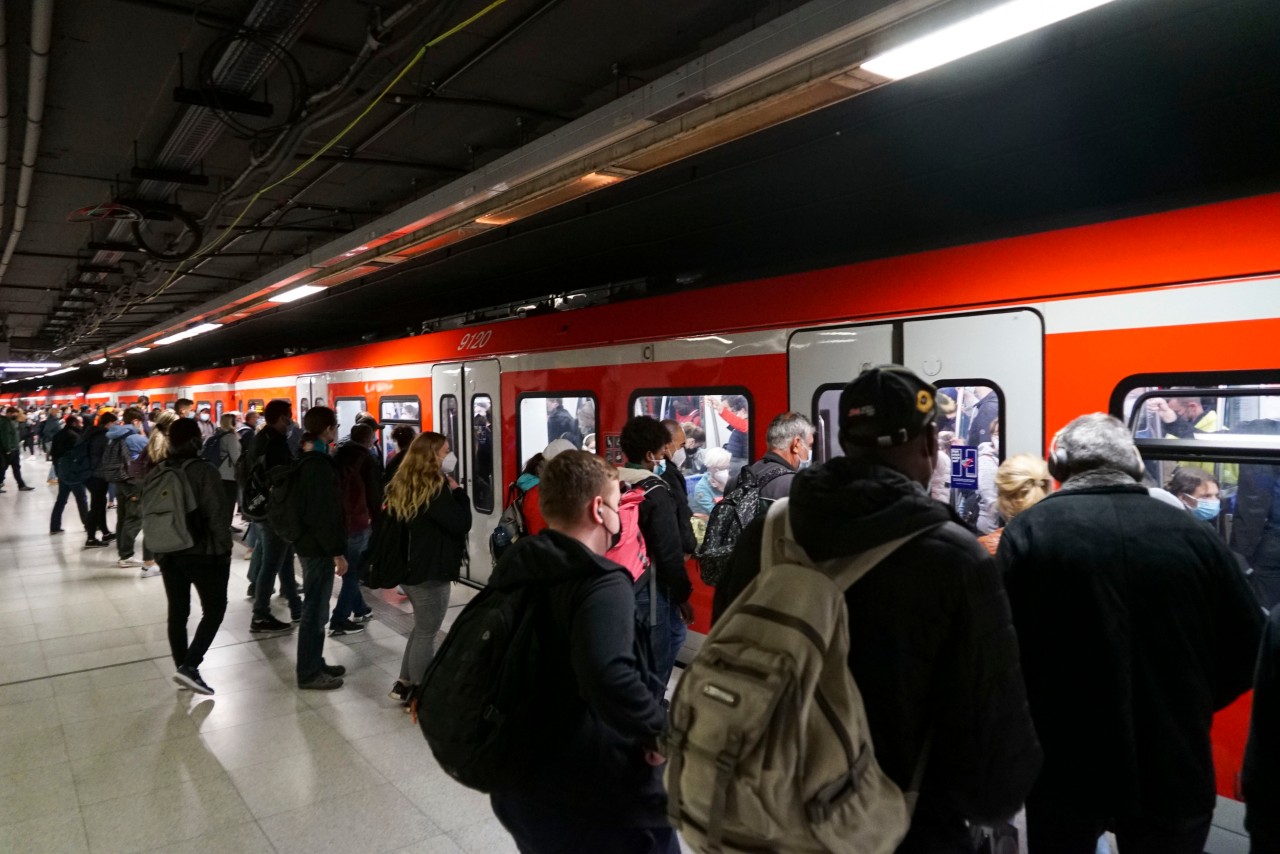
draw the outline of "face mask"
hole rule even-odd
[[[456,468],[458,460],[456,454],[450,451],[441,462],[441,469],[446,474],[452,474]]]
[[[198,419],[204,422],[208,422],[210,418],[208,414],[201,414]]]
[[[686,460],[686,453],[683,447],[676,449],[676,451],[672,456],[672,461],[675,466],[682,467]]]
[[[1196,505],[1192,510],[1195,516],[1202,520],[1209,521],[1213,520],[1219,515],[1221,507],[1221,503],[1219,499],[1196,499]]]
[[[658,460],[653,469],[653,475],[662,476],[665,471],[666,465],[666,460]]]
[[[617,517],[619,526],[617,531],[610,531],[606,522],[602,524],[609,537],[609,541],[606,551],[609,551],[617,547],[621,540],[622,532],[622,522],[620,514],[617,509],[602,502],[602,508],[609,510],[612,515]],[[607,514],[602,513],[600,518],[605,519]]]
[[[729,477],[729,472],[726,470],[717,470],[710,475],[713,483],[718,489],[723,490],[727,484]]]

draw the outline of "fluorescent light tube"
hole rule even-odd
[[[931,69],[1108,3],[1113,0],[1012,0],[989,10],[889,50],[862,63],[862,69],[885,78],[900,79]]]
[[[138,354],[142,353],[147,352],[152,348],[148,347],[144,347],[140,346],[129,349],[125,352],[128,354]]]
[[[12,361],[10,362],[0,362],[0,369],[5,370],[35,370],[42,371],[61,367],[61,362],[34,362]]]
[[[326,288],[314,285],[301,285],[270,298],[270,302],[283,304],[292,302],[321,291]]]
[[[105,357],[90,361],[88,364],[91,365],[100,365],[106,363],[107,359]]]
[[[190,338],[217,329],[221,328],[222,324],[212,323],[205,323],[155,341],[153,345],[165,345]]]
[[[78,369],[78,366],[72,366],[41,375],[41,377],[50,377],[70,372]]]

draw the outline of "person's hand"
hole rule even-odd
[[[451,474],[447,474],[446,477],[447,483],[450,490],[455,490],[459,488],[459,484]]]
[[[692,623],[694,619],[694,612],[691,603],[687,601],[678,605],[677,609],[680,617],[687,626]]]
[[[713,410],[718,412],[722,407],[722,398],[717,395],[706,395],[706,401],[712,406]]]
[[[1152,398],[1147,401],[1146,406],[1148,412],[1158,414],[1162,422],[1167,423],[1171,423],[1178,419],[1178,414],[1171,408],[1166,400],[1162,398]]]
[[[645,749],[644,756],[646,762],[649,766],[656,767],[660,766],[666,763],[666,757],[654,750],[650,749]]]
[[[335,559],[335,572],[338,577],[344,577],[348,569],[348,564],[346,558],[343,556],[337,556]]]

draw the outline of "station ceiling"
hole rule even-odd
[[[300,302],[272,310],[198,338],[128,358],[132,375],[178,364],[191,367],[406,334],[437,318],[618,283],[649,293],[755,278],[1280,190],[1280,110],[1280,19],[1271,0],[1119,0],[1048,29],[701,153]],[[494,48],[492,43],[541,4],[512,0],[502,15],[453,45],[439,68],[459,66],[490,48],[449,90],[468,104],[444,102],[416,110],[324,179],[287,185],[272,202],[289,213],[281,222],[348,230],[458,173],[364,162],[365,157],[467,169],[609,101],[627,89],[793,8],[794,4],[723,2],[596,3],[562,0]],[[41,154],[39,210],[3,283],[64,282],[77,261],[50,256],[87,255],[90,226],[65,224],[67,211],[105,199],[114,174],[127,182],[134,138],[143,152],[172,128],[177,59],[139,56],[140,21],[168,22],[164,42],[193,56],[220,33],[174,0],[68,0],[59,4],[55,35],[80,34],[93,61],[61,41],[52,56],[49,127]],[[267,227],[250,233],[200,271],[229,279],[185,279],[175,301],[155,308],[175,314],[332,236]],[[309,75],[329,80],[352,60],[370,3],[323,2],[292,50]],[[15,291],[0,290],[12,339],[45,337],[49,298],[32,291],[15,317]],[[211,149],[202,168],[224,180],[243,169],[253,145],[228,134]],[[108,62],[88,20],[114,17],[121,64]],[[180,190],[183,207],[203,212],[216,188]],[[202,3],[206,13],[242,19],[251,3]],[[10,10],[11,54],[24,26]],[[20,133],[10,133],[10,173],[21,145]],[[442,73],[433,68],[414,84],[422,92]],[[499,99],[511,109],[469,103]],[[148,327],[158,316],[125,318]]]

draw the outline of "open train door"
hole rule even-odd
[[[463,579],[475,584],[486,584],[492,571],[488,540],[502,507],[503,495],[501,449],[500,372],[497,360],[439,364],[432,368],[432,389],[435,396],[434,429],[449,438],[450,445],[459,460],[455,477],[466,490],[472,505],[473,522],[468,545],[470,561],[463,571]]]
[[[328,395],[328,374],[315,374],[298,376],[296,382],[295,416],[300,422],[307,409],[317,405],[332,406],[332,401]]]

